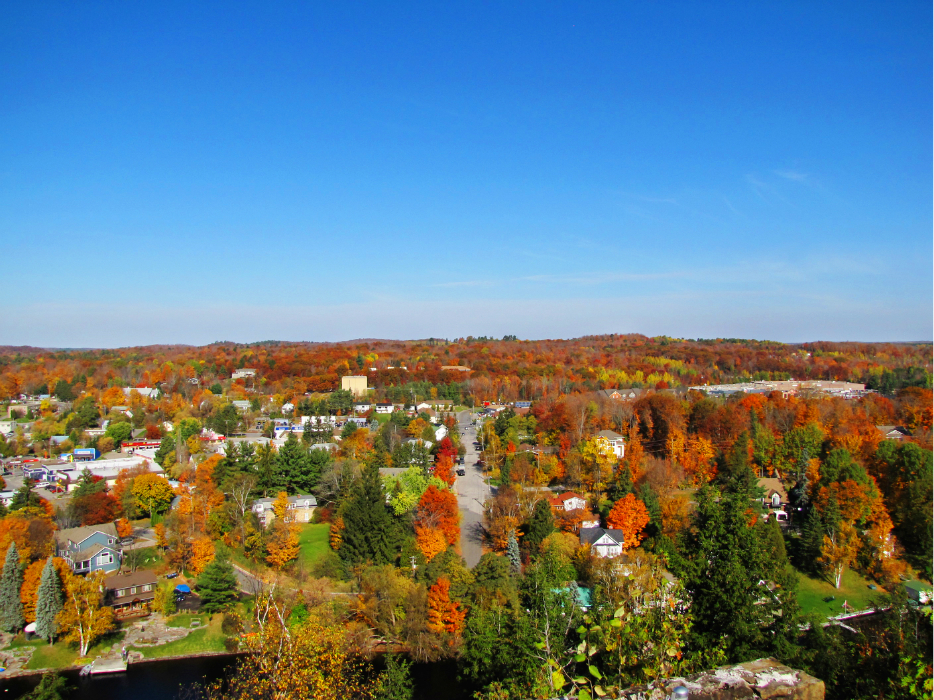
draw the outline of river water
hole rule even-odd
[[[130,664],[125,673],[79,677],[77,671],[68,671],[63,674],[74,689],[67,697],[71,700],[173,700],[183,697],[182,690],[198,682],[221,677],[227,666],[235,662],[235,657],[227,655]],[[0,680],[0,700],[13,700],[32,689],[39,681],[38,675]]]
[[[192,700],[192,694],[186,691],[195,684],[223,677],[226,668],[236,662],[236,657],[225,655],[130,664],[126,672],[116,674],[79,677],[77,671],[68,671],[64,673],[74,691],[67,696],[68,700]],[[426,700],[440,698],[447,700],[462,700],[470,696],[456,681],[456,666],[452,661],[426,664],[415,664],[412,669],[416,700]],[[30,691],[39,681],[39,676],[0,678],[0,700],[13,700]]]

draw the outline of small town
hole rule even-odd
[[[0,585],[0,662],[7,677],[59,669],[102,678],[161,660],[254,654],[241,672],[255,673],[275,636],[308,623],[308,635],[345,635],[340,681],[381,695],[393,683],[409,690],[420,669],[449,668],[482,693],[590,692],[598,679],[572,675],[580,653],[565,651],[575,638],[594,645],[590,666],[618,688],[763,656],[809,662],[813,684],[826,671],[811,650],[885,632],[891,621],[931,614],[931,346],[900,350],[899,369],[886,366],[891,348],[874,348],[880,364],[863,362],[864,345],[759,347],[757,343],[614,336],[554,342],[467,339],[309,346],[220,344],[200,349],[7,353],[0,371],[3,483],[0,541],[6,559]],[[564,362],[582,351],[596,356],[620,358],[583,373]],[[734,355],[733,372],[702,365],[708,348]],[[782,365],[773,379],[753,379],[765,357]],[[563,367],[564,382],[535,378],[545,365]],[[865,377],[866,381],[779,378],[786,375]],[[833,665],[866,663],[857,647]],[[295,669],[312,661],[296,647]],[[609,661],[625,648],[629,662]],[[333,391],[308,390],[333,381]]]
[[[863,0],[848,3],[643,0],[529,3],[317,2],[44,1],[0,5],[0,700],[934,700],[934,86],[934,3]]]

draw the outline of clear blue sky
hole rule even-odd
[[[609,332],[809,340],[928,340],[932,339],[932,48],[930,3],[917,2],[303,3],[161,2],[4,2],[0,33],[0,344],[115,346],[153,343],[518,334],[529,339]]]

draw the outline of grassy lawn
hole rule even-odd
[[[35,646],[36,650],[25,667],[27,669],[42,669],[65,668],[75,665],[79,658],[77,647],[71,643],[59,641],[52,646],[41,640],[32,642],[25,642],[19,646]],[[108,635],[90,647],[87,658],[92,658],[110,651],[115,647],[121,647],[125,634],[122,630]]]
[[[155,647],[135,647],[134,649],[141,652],[145,658],[159,658],[168,656],[185,655],[207,652],[225,652],[224,640],[225,636],[221,629],[222,615],[216,615],[208,623],[208,615],[200,615],[180,614],[171,618],[171,626],[187,627],[187,624],[181,624],[186,618],[189,624],[192,618],[200,618],[205,623],[203,627],[196,629],[185,637],[179,640]]]
[[[138,558],[136,564],[138,569],[155,569],[165,564],[165,559],[163,555],[160,551],[159,547],[150,547],[137,550],[131,550],[136,553],[132,555]]]
[[[326,523],[320,523],[318,524],[307,524],[303,526],[299,534],[299,538],[300,552],[305,565],[309,567],[321,558],[329,549],[329,539],[330,525]]]
[[[835,589],[831,583],[816,579],[799,572],[798,589],[798,600],[804,613],[816,613],[823,618],[843,613],[842,603],[846,600],[849,611],[865,609],[871,607],[872,602],[885,592],[880,587],[873,591],[869,587],[871,581],[863,578],[851,570],[847,570],[843,575],[840,589]],[[834,600],[825,602],[825,598],[834,596]]]

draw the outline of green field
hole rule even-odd
[[[329,537],[330,525],[326,523],[310,524],[302,526],[299,535],[300,554],[306,567],[310,567],[322,557],[329,549]]]
[[[867,609],[872,606],[872,602],[886,593],[880,587],[873,591],[868,587],[873,582],[848,569],[843,576],[840,589],[834,588],[832,584],[824,580],[816,579],[799,572],[797,595],[799,603],[804,613],[816,613],[823,619],[843,613],[843,602],[847,601],[847,611]],[[831,596],[836,598],[830,602],[824,599]]]

